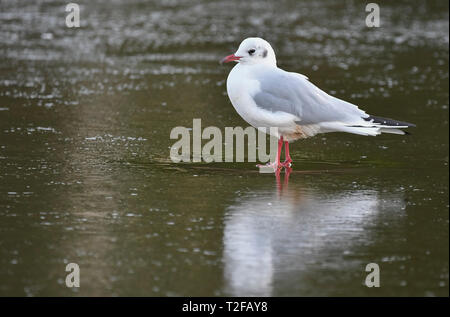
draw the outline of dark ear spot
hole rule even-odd
[[[268,53],[267,49],[264,49],[263,54],[262,55],[264,59],[266,57]]]

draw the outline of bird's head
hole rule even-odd
[[[225,57],[221,61],[221,63],[225,63],[233,61],[243,64],[264,64],[274,66],[276,66],[276,59],[274,51],[269,43],[263,39],[255,37],[251,37],[246,39],[242,41],[238,49],[235,53]]]

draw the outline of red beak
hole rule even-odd
[[[242,57],[238,56],[233,55],[235,54],[230,54],[232,55],[229,55],[223,58],[220,62],[222,65],[222,63],[226,63],[234,61],[237,61]]]

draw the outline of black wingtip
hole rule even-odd
[[[364,118],[365,121],[369,121],[389,126],[399,126],[416,127],[416,125],[412,123],[401,121],[396,120],[389,118],[380,117],[374,116],[370,116],[366,118]]]

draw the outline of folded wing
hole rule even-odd
[[[364,111],[360,110],[357,106],[329,95],[310,82],[307,77],[296,73],[287,72],[280,69],[273,68],[267,69],[260,73],[255,73],[256,77],[260,84],[260,91],[254,94],[253,98],[257,106],[263,109],[268,110],[273,112],[280,111],[286,112],[297,116],[300,124],[316,124],[326,122],[340,122],[350,124],[364,123],[363,118],[369,117]]]

